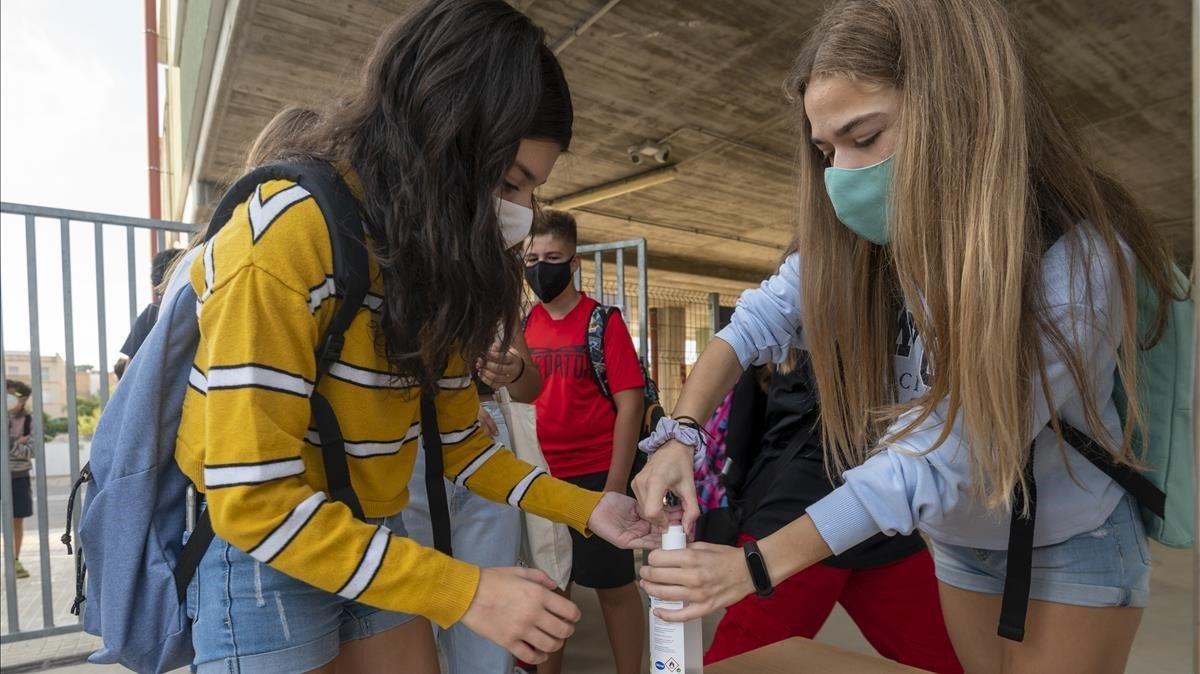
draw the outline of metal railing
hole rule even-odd
[[[576,253],[591,266],[585,275],[582,265],[575,279],[576,286],[601,302],[620,308],[627,326],[648,371],[658,384],[662,403],[667,410],[671,410],[697,357],[721,325],[722,306],[731,307],[736,297],[707,292],[648,284],[649,273],[646,264],[646,243],[643,238],[609,243],[580,245]],[[633,269],[627,269],[626,255],[631,250],[636,256]],[[631,274],[636,278],[636,283],[625,283]]]
[[[71,484],[78,478],[81,464],[75,353],[77,329],[74,312],[78,300],[72,288],[72,234],[85,227],[92,227],[94,242],[97,323],[95,336],[99,347],[99,399],[102,407],[109,398],[107,312],[104,233],[111,227],[124,228],[130,326],[138,314],[135,232],[139,230],[153,231],[161,246],[165,232],[193,233],[195,226],[183,223],[0,202],[0,223],[5,227],[22,222],[11,216],[23,216],[29,327],[29,384],[32,390],[32,436],[34,448],[34,491],[37,521],[38,563],[36,570],[40,583],[41,627],[24,630],[21,613],[29,614],[31,604],[23,605],[24,595],[15,578],[15,546],[13,526],[13,498],[0,499],[3,536],[5,610],[0,644],[80,630],[79,620],[69,614],[70,598],[74,593],[74,564],[62,559],[66,554],[56,536],[52,543],[50,535],[51,520],[44,420],[45,411],[38,287],[39,280],[38,233],[57,222],[60,237],[66,397],[67,449]],[[0,483],[6,493],[12,491],[8,447],[9,412],[5,405],[0,412],[0,423],[7,431],[0,435]],[[0,385],[6,388],[9,371],[3,331],[0,327]],[[6,265],[18,259],[6,251]],[[5,310],[0,292],[0,322]]]
[[[636,320],[638,325],[643,324],[648,308],[648,273],[646,259],[646,239],[636,239],[606,243],[581,245],[577,249],[577,253],[580,257],[591,255],[593,259],[593,289],[605,288],[604,279],[605,253],[612,252],[614,256],[617,296],[617,300],[614,304],[628,315],[630,309],[625,291],[625,277],[626,267],[625,254],[628,249],[635,253],[635,271],[637,282],[636,307]],[[645,330],[638,330],[638,354],[646,361],[649,351],[649,333]],[[575,281],[577,287],[583,288],[581,273],[577,271]]]

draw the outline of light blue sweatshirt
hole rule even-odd
[[[947,401],[940,402],[935,411],[915,432],[872,455],[867,461],[843,474],[844,484],[806,510],[824,540],[837,555],[881,531],[889,535],[908,534],[917,528],[942,543],[996,550],[1007,548],[1010,513],[990,511],[970,496],[969,451],[960,413],[947,440],[931,452],[947,417]],[[1124,312],[1112,259],[1094,229],[1084,224],[1054,244],[1041,260],[1049,316],[1084,355],[1105,428],[1112,438],[1120,438],[1121,425],[1111,393]],[[1048,424],[1052,412],[1039,385],[1034,385],[1033,414],[1026,428],[1026,438],[1036,438],[1034,467],[1038,497],[1034,545],[1044,547],[1100,527],[1126,492],[1075,450],[1063,451]],[[806,315],[801,303],[799,269],[803,262],[798,253],[789,257],[774,276],[740,297],[731,324],[716,336],[733,347],[742,366],[783,361],[792,347],[805,348],[803,324],[822,318]],[[894,361],[897,401],[908,402],[928,391],[928,377],[936,375],[936,365],[925,362],[923,343],[910,316],[898,340]],[[1052,399],[1058,415],[1076,428],[1088,429],[1079,392],[1060,354],[1043,341]],[[904,416],[890,430],[898,430],[912,417]]]

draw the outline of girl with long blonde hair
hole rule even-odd
[[[718,545],[652,554],[642,578],[650,595],[691,604],[669,619],[685,619],[724,607],[879,533],[906,534],[919,529],[931,539],[945,617],[955,649],[967,671],[1122,671],[1149,592],[1148,544],[1134,501],[1121,487],[1062,439],[1065,423],[1087,433],[1121,464],[1139,466],[1132,438],[1140,422],[1135,394],[1123,424],[1112,394],[1115,373],[1135,392],[1137,347],[1148,336],[1135,334],[1137,274],[1158,294],[1160,331],[1173,293],[1167,248],[1124,189],[1096,169],[1048,98],[1003,7],[993,0],[843,0],[826,11],[797,58],[788,89],[803,112],[799,156],[799,249],[769,281],[742,296],[730,326],[705,350],[669,419],[643,447],[654,455],[634,484],[647,516],[660,517],[667,490],[683,498],[685,524],[696,517],[690,462],[699,438],[695,429],[748,365],[781,360],[794,345],[808,348],[819,393],[828,463],[846,482],[792,523],[743,552]],[[997,637],[1010,519],[1026,510],[1031,477],[1036,480],[1037,510],[1028,619],[1023,643]]]

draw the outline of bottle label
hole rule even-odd
[[[651,612],[650,617],[651,633],[650,638],[651,670],[652,674],[683,674],[686,666],[686,647],[685,624],[669,622],[658,618],[653,612],[654,609],[679,610],[683,608],[683,602],[661,600],[651,597]]]

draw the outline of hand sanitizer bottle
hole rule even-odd
[[[667,622],[654,615],[654,609],[677,610],[684,608],[684,602],[663,600],[651,597],[649,618],[651,669],[651,674],[703,674],[703,639],[701,621],[696,619],[682,623]],[[681,525],[672,525],[662,537],[662,550],[680,550],[686,548],[686,533]]]

